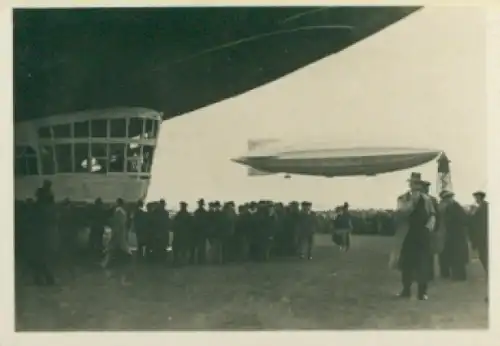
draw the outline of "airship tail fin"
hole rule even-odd
[[[274,174],[274,173],[258,170],[254,168],[250,167],[248,169],[248,176],[264,176]]]
[[[264,148],[272,144],[279,142],[279,140],[278,139],[268,138],[265,138],[261,139],[252,139],[248,140],[248,151],[251,152],[260,149]],[[248,176],[262,176],[271,175],[275,173],[273,173],[264,171],[256,169],[252,167],[249,167],[247,173]]]
[[[248,140],[248,150],[251,151],[255,150],[262,147],[275,143],[279,141],[278,139],[274,139],[270,138],[268,139],[252,139]]]

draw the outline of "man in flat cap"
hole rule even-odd
[[[418,300],[428,300],[428,283],[430,279],[430,271],[429,260],[431,257],[431,251],[430,236],[435,224],[435,210],[432,201],[426,194],[422,193],[424,184],[420,173],[413,172],[408,182],[410,190],[404,194],[398,197],[398,206],[397,211],[399,224],[397,233],[395,237],[396,244],[399,249],[396,253],[397,257],[396,263],[398,268],[401,272],[403,289],[399,295],[402,299],[411,297],[411,285],[416,281],[418,285]]]
[[[466,280],[466,265],[469,259],[469,253],[467,232],[468,218],[466,213],[462,206],[454,200],[454,192],[444,190],[440,193],[441,203],[441,221],[445,231],[444,244],[443,250],[439,257],[440,269],[441,278],[449,278],[456,281],[462,281]]]

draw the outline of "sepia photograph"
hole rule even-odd
[[[11,10],[13,37],[14,254],[15,332],[203,331],[482,330],[489,329],[488,259],[489,233],[488,151],[486,41],[486,10],[471,6],[244,6],[42,8],[16,7]]]

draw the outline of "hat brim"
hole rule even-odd
[[[420,179],[415,179],[409,178],[411,179],[407,179],[407,182],[409,182],[421,184],[425,184],[425,181]]]

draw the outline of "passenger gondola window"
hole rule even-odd
[[[92,166],[90,171],[93,173],[106,173],[108,170],[108,155],[107,153],[108,145],[104,143],[92,143],[91,146],[91,159],[90,161]]]
[[[61,173],[69,173],[73,172],[72,151],[72,144],[56,144],[55,149],[58,172]]]
[[[54,151],[52,146],[41,146],[40,149],[40,155],[42,170],[42,174],[45,175],[53,175],[55,172],[55,162]]]
[[[154,151],[154,147],[149,145],[145,145],[144,144],[143,149],[142,171],[143,172],[145,172],[150,173],[152,169],[153,157]]]
[[[74,123],[74,137],[77,138],[88,138],[90,134],[90,122],[88,121],[84,121],[82,122],[78,122]]]
[[[141,172],[142,164],[142,152],[141,145],[133,143],[132,143],[127,146],[126,156],[127,158],[127,162],[126,169],[127,167],[127,172]]]
[[[109,144],[108,158],[109,166],[109,171],[114,173],[119,172],[124,172],[125,164],[125,144]]]
[[[89,144],[87,143],[75,143],[74,146],[74,172],[82,173],[85,172],[89,172],[90,167],[89,166]]]
[[[110,121],[110,137],[115,138],[125,138],[126,136],[126,119],[113,119],[111,120]]]
[[[143,119],[141,118],[131,118],[129,119],[128,132],[128,137],[131,138],[138,138],[142,137],[143,129]]]
[[[93,138],[105,138],[107,137],[108,125],[108,120],[92,120],[91,123],[91,134]]]
[[[145,138],[155,138],[155,120],[151,119],[145,119]]]
[[[52,128],[53,130],[54,138],[71,138],[71,125],[69,124],[64,124],[60,125],[57,125]]]

